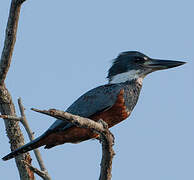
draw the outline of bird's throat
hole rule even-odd
[[[113,84],[122,83],[128,81],[136,80],[138,83],[142,85],[143,77],[142,78],[139,74],[139,70],[132,70],[127,72],[119,74],[118,74],[110,78],[112,79],[109,79],[109,84]]]

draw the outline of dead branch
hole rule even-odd
[[[0,70],[0,85],[3,85],[8,71],[10,66],[12,56],[15,43],[16,39],[17,28],[18,24],[19,17],[21,6],[24,1],[24,0],[22,1],[12,0],[9,15],[6,30],[4,45],[1,57]]]
[[[40,170],[32,166],[32,165],[25,161],[23,161],[31,170],[43,179],[46,180],[50,180],[50,178],[48,178],[47,172],[43,171]]]
[[[21,117],[17,117],[9,115],[0,115],[0,118],[12,120],[17,121],[21,121]]]
[[[0,115],[0,118],[11,120],[18,121],[20,121],[24,127],[31,141],[34,140],[34,134],[31,130],[26,118],[25,113],[25,109],[22,103],[21,98],[19,98],[18,101],[18,103],[20,111],[21,117],[17,117],[8,115]],[[51,178],[48,173],[47,169],[46,169],[44,164],[40,153],[38,149],[34,149],[33,151],[34,151],[36,158],[39,164],[41,170],[39,170],[27,162],[22,160],[32,171],[41,177],[45,180],[51,180]]]
[[[57,110],[53,109],[48,110],[40,110],[32,108],[32,110],[37,112],[51,116],[64,121],[68,121],[79,127],[86,128],[90,129],[100,134],[100,141],[102,144],[102,151],[101,170],[99,180],[109,180],[111,179],[112,161],[114,154],[113,148],[112,148],[114,144],[114,138],[111,132],[109,131],[108,126],[103,120],[99,120],[99,122],[96,122],[90,119],[81,117],[76,115],[71,114],[67,112]]]
[[[8,115],[16,117],[15,108],[10,94],[8,90],[7,90],[4,82],[10,66],[12,56],[15,43],[16,39],[17,28],[19,17],[21,6],[24,1],[20,0],[12,0],[7,24],[5,38],[3,50],[1,55],[0,64],[0,110],[1,114]],[[11,146],[11,150],[14,150],[24,144],[24,138],[19,126],[18,121],[11,121],[7,119],[4,119],[6,130],[7,135]],[[16,164],[20,175],[20,179],[24,180],[34,180],[34,174],[29,167],[24,164],[21,160],[27,161],[30,165],[31,161],[31,158],[29,154],[29,153],[18,156],[18,157],[15,158]]]
[[[22,103],[22,101],[20,97],[18,100],[18,103],[20,111],[21,116],[20,120],[21,118],[21,123],[22,123],[29,137],[29,138],[31,141],[34,140],[34,134],[31,129],[26,118],[25,113],[25,109]],[[37,149],[35,149],[33,150],[40,167],[41,171],[44,175],[45,176],[40,176],[45,180],[51,180],[51,178],[45,166],[39,150]],[[31,168],[31,170],[32,170],[37,174],[39,174],[35,171],[34,170],[34,168]],[[27,166],[31,167],[31,165],[29,165]],[[36,167],[35,169],[37,169]]]

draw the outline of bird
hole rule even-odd
[[[108,71],[108,75],[107,77],[108,81],[107,84],[99,86],[95,88],[90,90],[81,96],[68,108],[67,108],[66,112],[83,117],[88,118],[92,120],[97,121],[101,119],[106,122],[109,128],[121,122],[129,117],[136,104],[137,103],[142,86],[142,82],[145,76],[153,72],[170,68],[173,68],[185,64],[186,62],[170,60],[164,60],[151,58],[144,54],[140,52],[136,51],[128,51],[120,53],[112,62],[112,65]],[[98,134],[89,129],[78,127],[71,123],[57,119],[41,136],[24,145],[13,151],[1,159],[6,161],[31,150],[38,148],[42,146],[47,149],[66,143],[78,143],[86,140],[98,138]]]

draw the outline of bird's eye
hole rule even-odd
[[[140,64],[145,62],[145,59],[141,57],[135,57],[134,63],[135,62],[136,63],[140,63]]]

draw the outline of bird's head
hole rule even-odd
[[[109,69],[107,78],[109,79],[109,83],[119,83],[128,81],[132,80],[136,80],[141,83],[142,83],[143,78],[148,74],[155,71],[160,70],[171,68],[185,64],[185,62],[168,60],[153,59],[137,51],[128,51],[126,52],[120,53],[116,59],[114,59],[113,63],[110,69]]]

